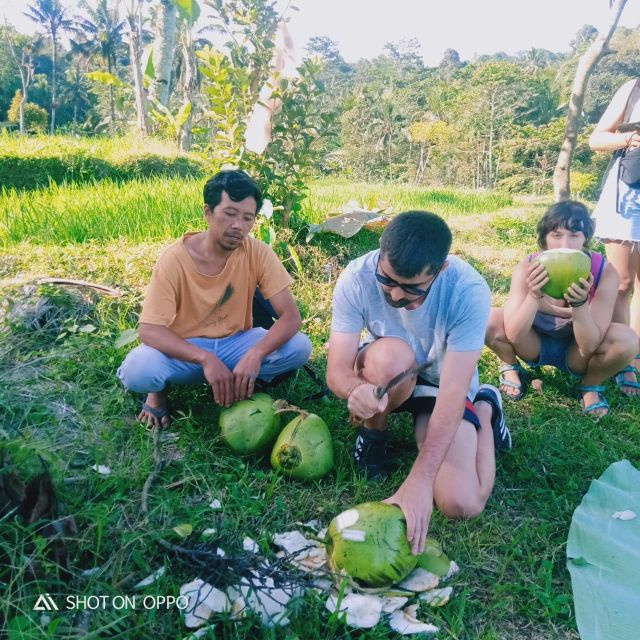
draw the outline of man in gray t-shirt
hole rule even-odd
[[[500,394],[492,385],[478,385],[477,362],[482,350],[491,303],[490,289],[482,277],[465,262],[449,254],[452,236],[444,220],[431,213],[414,211],[397,215],[381,235],[381,248],[352,261],[341,275],[335,287],[327,372],[327,384],[338,397],[346,399],[353,419],[364,423],[357,435],[355,457],[358,470],[375,479],[389,476],[386,456],[387,416],[393,411],[410,410],[414,416],[415,435],[419,453],[409,475],[388,502],[401,506],[407,521],[407,531],[414,553],[422,552],[434,501],[444,514],[452,518],[471,517],[482,512],[493,487],[495,475],[494,448],[511,448],[511,439],[503,417]],[[422,369],[418,377],[409,377],[378,398],[376,389],[417,363]]]

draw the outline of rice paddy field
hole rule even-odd
[[[99,180],[63,180],[31,188],[4,188],[0,195],[0,296],[3,319],[0,335],[0,568],[0,627],[8,638],[181,638],[190,636],[176,607],[34,611],[37,598],[44,592],[61,604],[70,596],[178,596],[180,586],[198,575],[193,567],[157,543],[158,536],[189,548],[202,542],[205,529],[215,529],[215,542],[231,556],[242,556],[242,539],[250,535],[266,557],[273,557],[272,536],[314,519],[325,525],[345,508],[391,495],[407,473],[416,453],[408,416],[393,417],[391,432],[396,471],[390,481],[372,484],[354,474],[352,455],[355,436],[344,403],[335,399],[304,400],[317,389],[304,372],[271,390],[271,394],[322,416],[333,434],[336,463],[334,471],[321,481],[305,484],[288,480],[272,470],[267,458],[240,459],[221,440],[216,406],[207,387],[171,390],[173,461],[160,471],[148,494],[148,513],[141,509],[143,487],[154,467],[152,435],[134,419],[141,399],[122,390],[114,373],[133,343],[124,340],[135,329],[145,286],[160,251],[185,231],[202,229],[201,190],[206,169],[198,173],[104,177]],[[640,403],[623,397],[611,383],[606,386],[612,414],[597,424],[581,414],[573,381],[547,368],[534,371],[544,390],[505,406],[515,448],[498,456],[496,487],[483,515],[466,522],[450,522],[434,511],[430,532],[462,569],[451,581],[454,596],[442,609],[421,608],[421,617],[440,627],[436,639],[495,640],[578,639],[565,548],[571,517],[589,486],[612,462],[625,458],[637,465],[640,458]],[[349,240],[323,233],[306,242],[306,223],[321,221],[348,201],[388,203],[394,210],[427,209],[446,217],[454,233],[454,253],[469,261],[490,283],[496,305],[504,302],[513,268],[521,256],[535,250],[534,225],[552,198],[529,199],[494,193],[464,192],[390,184],[357,184],[325,178],[311,183],[302,218],[290,229],[278,230],[277,240],[293,245],[301,261],[297,266],[283,248],[281,257],[296,279],[293,289],[303,316],[303,328],[315,345],[311,365],[322,377],[325,369],[333,284],[348,261],[377,246],[380,231],[365,229]],[[398,637],[384,622],[370,630],[354,630],[325,609],[326,594],[310,591],[293,606],[288,627],[268,629],[251,615],[237,622],[222,614],[201,637],[311,639],[364,638],[374,640]],[[10,503],[10,478],[33,479],[45,469],[50,473],[62,515],[73,516],[74,524],[61,538],[52,537],[2,504]],[[496,358],[486,351],[480,362],[481,380],[497,383]],[[113,292],[41,282],[47,278],[77,279],[109,287]],[[163,568],[154,583],[137,587],[139,581]],[[50,151],[39,147],[31,155],[41,157]]]

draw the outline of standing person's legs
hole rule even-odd
[[[618,273],[620,280],[617,299],[615,304],[612,322],[630,326],[640,336],[640,243],[636,242],[613,240],[604,240],[607,258],[613,265]],[[625,395],[639,395],[640,390],[637,386],[637,376],[631,366],[640,371],[640,358],[636,357],[640,351],[640,345],[630,362],[628,368],[624,367],[616,377],[616,382]],[[625,382],[632,383],[627,386]]]

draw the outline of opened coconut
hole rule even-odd
[[[275,469],[279,469],[294,479],[305,480],[311,480],[320,478],[327,474],[333,467],[334,462],[332,440],[329,430],[326,424],[319,416],[301,411],[299,415],[288,423],[278,437],[271,453],[271,464]]]
[[[406,523],[402,510],[398,507],[380,502],[371,502],[358,505],[340,514],[332,520],[328,530],[326,544],[330,564],[335,571],[343,570],[352,578],[365,587],[387,587],[402,580],[416,567],[419,558],[412,554],[407,537]]]
[[[548,250],[540,253],[536,258],[545,268],[549,277],[547,284],[542,288],[542,292],[555,299],[561,299],[569,287],[574,283],[579,283],[580,278],[588,279],[591,268],[591,257],[582,251],[564,248]]]
[[[280,427],[280,416],[276,411],[271,397],[263,393],[256,393],[250,398],[236,402],[232,406],[221,411],[219,422],[223,438],[233,451],[241,455],[261,453],[267,450],[277,437]]]

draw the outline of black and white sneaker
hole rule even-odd
[[[512,448],[512,441],[510,432],[506,424],[503,410],[501,394],[495,386],[488,384],[481,384],[473,402],[483,401],[488,402],[492,407],[492,411],[491,424],[493,432],[495,449],[508,450]]]
[[[356,438],[354,455],[357,471],[371,480],[387,480],[390,474],[387,459],[387,448],[388,434],[386,430],[382,431],[360,427]]]

